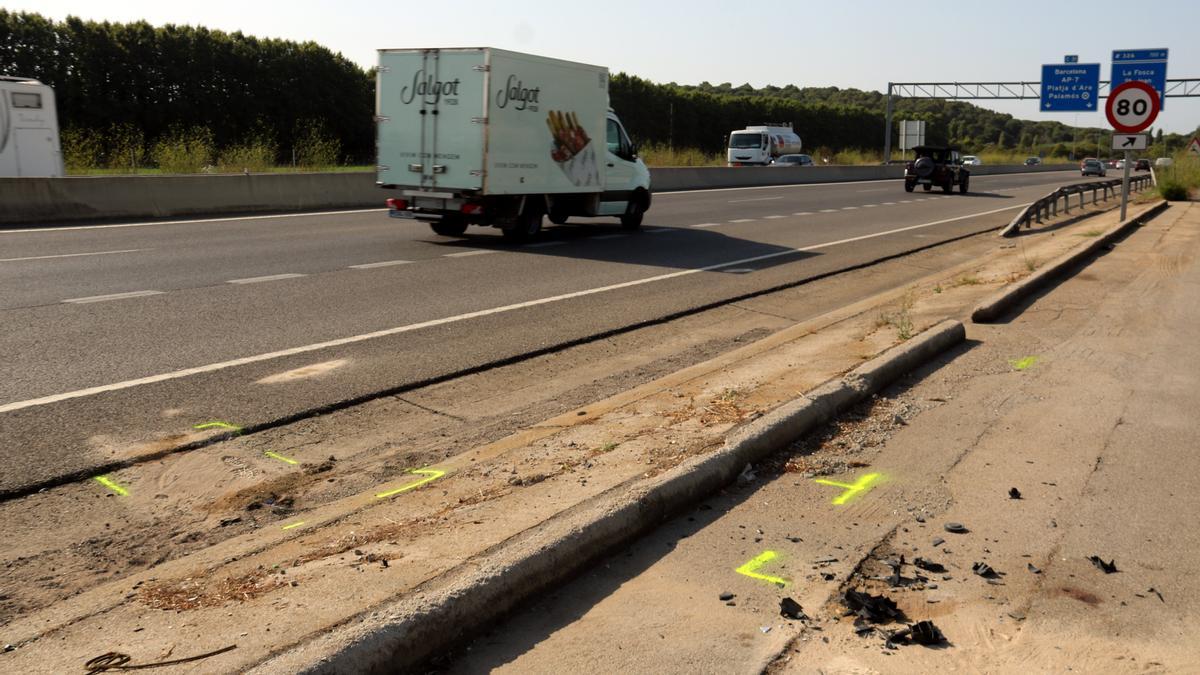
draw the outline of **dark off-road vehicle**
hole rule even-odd
[[[954,185],[958,185],[960,193],[967,194],[970,174],[968,169],[963,166],[958,150],[954,148],[927,146],[914,147],[915,159],[906,163],[904,179],[905,191],[912,192],[918,184],[922,185],[925,191],[930,191],[935,186],[940,187],[947,193],[953,192]]]

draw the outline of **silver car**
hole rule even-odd
[[[775,159],[772,165],[778,167],[790,167],[813,166],[814,162],[810,155],[804,154],[785,154]]]
[[[1097,159],[1091,158],[1087,158],[1082,161],[1080,166],[1081,176],[1085,176],[1094,175],[1100,177],[1106,177],[1106,168],[1103,162]]]

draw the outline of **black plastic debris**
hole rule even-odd
[[[1040,574],[1042,571],[1031,563],[1027,563],[1027,568],[1031,573],[1036,574]]]
[[[1011,499],[1021,499],[1022,497],[1021,492],[1017,488],[1013,487],[1014,488],[1010,488],[1009,493],[1008,493]]]
[[[891,559],[883,561],[892,571],[891,575],[888,578],[888,583],[893,587],[898,587],[904,584],[907,580],[900,574],[906,562],[903,554],[898,559]]]
[[[780,600],[780,616],[795,620],[804,620],[809,619],[798,602],[789,597],[786,597]]]
[[[728,592],[722,592],[719,596],[719,601],[727,601],[732,600],[735,596],[735,594]]]
[[[886,623],[892,621],[903,621],[905,616],[893,600],[881,595],[874,595],[849,588],[843,595],[843,604],[855,615],[873,623]]]
[[[944,528],[947,532],[959,534],[970,532],[963,524],[955,522],[948,522],[944,524]]]
[[[945,539],[940,537],[935,537],[932,541],[932,546],[936,547],[941,545],[945,543]]]
[[[938,645],[946,642],[945,636],[933,622],[925,620],[908,626],[890,635],[887,641],[887,646],[891,647],[898,644],[914,644],[928,646]]]
[[[1119,571],[1115,564],[1115,559],[1106,562],[1098,556],[1094,555],[1087,559],[1092,562],[1093,565],[1107,574],[1115,573]]]
[[[972,571],[977,575],[987,579],[996,579],[1000,577],[999,573],[992,568],[987,564],[983,562],[976,562],[972,567]]]
[[[875,631],[875,628],[869,623],[860,619],[856,619],[854,625],[854,630],[859,637],[864,637]]]
[[[913,561],[913,565],[924,570],[935,573],[942,573],[946,571],[945,565],[918,556]]]
[[[1159,600],[1165,604],[1165,600],[1162,595],[1159,591],[1152,587],[1147,590],[1148,593],[1153,593],[1157,596]]]

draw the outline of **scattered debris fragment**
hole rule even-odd
[[[780,600],[780,615],[786,618],[797,620],[805,620],[809,618],[804,612],[800,604],[788,596]]]
[[[972,571],[979,576],[988,579],[996,579],[1000,577],[999,573],[984,562],[976,562],[972,567]]]
[[[894,601],[882,595],[874,595],[849,588],[843,595],[843,603],[851,613],[869,621],[873,623],[886,623],[894,620],[903,621],[905,617]]]
[[[1095,566],[1103,571],[1107,574],[1115,573],[1119,571],[1115,564],[1115,559],[1106,562],[1098,556],[1094,555],[1088,558],[1093,564]]]
[[[1011,499],[1018,500],[1022,498],[1021,492],[1015,487],[1009,489],[1009,496]]]
[[[940,546],[945,543],[945,539],[940,537],[935,537],[931,542],[934,547]]]
[[[720,593],[719,598],[720,601],[729,601],[737,597],[732,593],[727,591]]]
[[[763,634],[765,634],[769,633],[772,627],[770,626],[762,626],[761,625],[760,630]]]
[[[1027,568],[1031,573],[1036,574],[1040,574],[1042,571],[1031,563],[1027,563]]]
[[[838,558],[833,556],[824,556],[813,561],[813,564],[828,564],[838,562]]]
[[[946,637],[932,621],[924,620],[908,626],[890,635],[885,645],[890,648],[897,644],[916,644],[928,646],[946,643]]]
[[[944,573],[946,570],[945,566],[940,563],[938,563],[919,556],[913,560],[913,565],[924,570],[935,573]]]
[[[947,532],[959,534],[970,532],[963,524],[955,522],[948,522],[944,524],[944,528]]]
[[[1008,616],[1016,621],[1024,621],[1026,618],[1026,613],[1017,611],[1008,612]]]
[[[1162,595],[1159,591],[1152,587],[1147,590],[1148,593],[1154,593],[1165,605],[1165,600]]]

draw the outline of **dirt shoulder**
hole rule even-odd
[[[445,419],[468,420],[459,410],[419,400],[381,401],[366,419],[362,409],[297,425],[283,436],[238,438],[158,465],[133,467],[106,477],[128,493],[119,496],[93,484],[65,486],[5,507],[15,556],[5,563],[5,599],[15,610],[2,633],[15,650],[0,656],[8,669],[71,671],[91,656],[109,650],[129,653],[141,662],[238,645],[235,650],[175,672],[243,671],[345,622],[357,621],[396,596],[435,589],[441,576],[609,489],[618,491],[720,445],[728,431],[842,373],[947,316],[962,316],[981,298],[1091,236],[1112,214],[1016,242],[996,242],[985,255],[896,289],[800,323],[789,320],[788,297],[772,297],[737,313],[765,317],[744,334],[747,342],[768,331],[769,336],[607,398],[543,418],[507,426],[495,420],[481,436],[455,435],[468,449],[435,442]],[[600,357],[582,370],[597,380],[614,365]],[[510,391],[494,390],[483,403],[503,412]],[[347,440],[339,432],[358,422],[374,430]],[[664,344],[660,370],[670,371],[672,345]],[[453,399],[453,382],[441,388],[442,401]],[[44,555],[60,536],[57,556]],[[119,518],[138,526],[114,527]]]
[[[594,567],[580,579],[544,597],[442,663],[448,672],[543,672],[558,671],[844,673],[1013,672],[1190,672],[1200,651],[1189,637],[1200,629],[1200,583],[1192,569],[1200,543],[1189,524],[1200,499],[1179,480],[1200,468],[1194,449],[1200,437],[1193,412],[1200,403],[1200,373],[1189,366],[1200,354],[1193,337],[1200,328],[1196,302],[1200,288],[1200,206],[1175,205],[1080,272],[1034,300],[1004,324],[968,326],[968,343],[759,467],[745,480]],[[846,615],[845,592],[861,592],[889,599],[896,614],[874,623]],[[887,645],[888,634],[927,619],[947,638],[939,646]],[[800,604],[802,619],[781,617],[779,604],[788,597]],[[1090,557],[1117,567],[1109,574]]]

